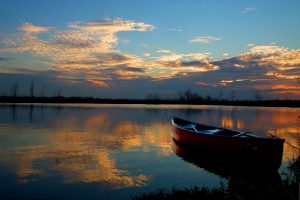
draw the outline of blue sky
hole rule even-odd
[[[174,97],[178,92],[190,89],[203,95],[229,98],[233,92],[241,99],[250,99],[259,92],[267,98],[300,98],[299,84],[296,80],[300,73],[300,25],[299,0],[275,1],[232,0],[226,1],[196,0],[182,1],[178,0],[150,1],[109,1],[93,0],[85,1],[63,0],[2,0],[0,10],[0,94],[9,95],[12,84],[18,83],[20,95],[27,95],[29,86],[33,80],[36,86],[36,95],[45,90],[45,95],[51,96],[58,90],[63,90],[62,94],[68,96],[87,96],[121,98],[142,98],[148,94],[155,93],[165,96]]]

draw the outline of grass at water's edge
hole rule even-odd
[[[299,183],[283,183],[283,187],[279,190],[274,188],[269,191],[258,191],[250,187],[246,189],[240,190],[242,189],[226,189],[219,187],[211,189],[204,187],[199,187],[195,186],[191,188],[180,189],[174,188],[170,191],[160,189],[156,191],[148,193],[137,195],[131,198],[133,200],[182,200],[186,199],[191,200],[218,200],[222,199],[233,200],[270,200],[268,199],[277,200],[299,200]]]
[[[256,185],[250,182],[245,181],[241,180],[235,181],[228,181],[228,185],[226,186],[221,182],[220,186],[210,189],[205,187],[201,187],[195,186],[191,188],[174,188],[170,191],[160,189],[156,191],[148,193],[140,194],[133,197],[132,196],[132,200],[158,200],[156,199],[165,200],[183,200],[187,199],[192,200],[218,200],[222,199],[231,200],[270,200],[268,199],[277,200],[299,200],[300,198],[299,189],[300,191],[300,155],[297,159],[290,163],[288,167],[288,172],[284,174],[285,178],[282,180],[280,184],[261,185],[261,184]]]
[[[170,191],[168,191],[161,189],[158,190],[150,193],[142,194],[136,196],[131,199],[136,200],[145,200],[168,199],[180,200],[187,199],[192,199],[190,200],[197,199],[207,199],[211,200],[218,199],[224,199],[225,197],[225,191],[221,188],[209,189],[204,187],[202,188],[195,186],[195,187],[187,189],[178,189],[174,188]]]

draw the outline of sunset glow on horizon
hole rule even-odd
[[[256,93],[260,92],[265,99],[300,99],[300,84],[297,80],[300,76],[300,28],[299,24],[300,14],[298,10],[300,2],[296,0],[280,1],[228,1],[224,2],[203,0],[199,1],[94,1],[68,1],[4,0],[0,9],[0,95],[10,95],[10,89],[15,82],[20,86],[19,95],[27,95],[31,83],[35,83],[35,95],[51,96],[56,90],[61,90],[63,96],[87,96],[111,98],[143,98],[149,94],[156,94],[173,98],[179,92],[189,89],[205,97],[208,95],[217,98],[230,98],[234,90],[237,99],[253,99]]]

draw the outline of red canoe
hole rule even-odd
[[[215,152],[219,152],[235,158],[237,157],[241,158],[242,157],[255,162],[255,160],[264,161],[265,165],[271,166],[276,169],[280,167],[282,159],[283,148],[283,144],[285,140],[275,137],[259,137],[246,132],[203,125],[178,118],[173,118],[172,121],[173,127],[174,125],[173,137],[176,143],[185,147],[192,148],[198,150],[202,150]],[[260,165],[263,163],[259,163]]]

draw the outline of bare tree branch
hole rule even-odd
[[[17,83],[13,83],[12,87],[11,88],[11,96],[16,97],[18,93],[18,90],[19,88]]]

